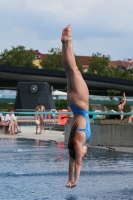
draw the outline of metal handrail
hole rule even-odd
[[[13,112],[13,113],[17,114],[26,115],[35,114],[33,115],[40,114],[45,114],[43,115],[48,114],[53,114],[51,115],[56,114],[54,115],[63,114],[68,114],[69,115],[74,113],[70,112],[63,111],[61,112]],[[110,111],[108,112],[102,112],[88,111],[88,114],[93,115],[125,115],[130,116],[128,115],[133,115],[133,112],[122,112],[124,113],[120,112],[115,112],[115,113]],[[6,114],[11,113],[11,112],[3,112],[1,113]]]

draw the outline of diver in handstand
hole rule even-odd
[[[68,103],[74,115],[72,123],[72,126],[68,143],[69,155],[69,171],[68,182],[66,183],[66,187],[70,187],[71,188],[76,186],[77,185],[80,174],[81,169],[82,159],[87,153],[87,149],[88,149],[84,144],[85,142],[89,140],[91,133],[90,128],[90,124],[88,112],[89,106],[89,93],[88,88],[76,64],[74,53],[73,51],[72,38],[71,26],[69,24],[64,30],[63,28],[61,40],[62,42],[62,63],[66,73],[67,81],[67,97]]]

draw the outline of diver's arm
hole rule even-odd
[[[71,187],[75,187],[77,185],[80,174],[82,162],[82,144],[79,139],[76,139],[74,143],[74,147],[76,156],[75,161],[75,171],[74,182]]]
[[[71,187],[71,186],[73,182],[73,179],[72,181],[74,172],[75,160],[73,158],[69,157],[69,169],[68,182],[66,183],[66,187]]]
[[[69,160],[69,180],[67,181],[72,181],[72,179],[74,172],[75,160],[70,157]]]

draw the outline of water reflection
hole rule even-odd
[[[58,162],[62,162],[64,159],[64,151],[63,151],[65,146],[64,143],[65,142],[58,142],[57,145],[58,150],[59,150],[57,154],[57,160]]]
[[[43,140],[40,140],[36,139],[35,141],[35,145],[38,146],[43,146],[44,144],[43,145]]]
[[[75,195],[70,195],[66,196],[65,200],[78,200],[78,197]]]
[[[14,200],[25,199],[31,200],[36,199],[45,199],[44,196],[50,200],[54,199],[63,200],[77,200],[96,199],[100,200],[109,199],[121,199],[124,195],[124,199],[132,199],[132,194],[133,188],[132,184],[133,180],[133,163],[132,154],[125,153],[113,151],[107,151],[104,149],[93,148],[89,148],[89,154],[84,158],[79,182],[76,188],[70,189],[64,187],[68,177],[68,161],[69,159],[67,145],[61,142],[49,141],[36,140],[32,139],[14,138],[7,139],[0,139],[0,183],[1,193],[2,199],[8,199],[9,195],[10,194]],[[18,196],[18,191],[21,196]]]

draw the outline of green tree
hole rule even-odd
[[[4,110],[8,110],[10,108],[14,108],[14,104],[10,105],[9,103],[0,103],[0,111]]]
[[[32,67],[35,67],[34,63],[33,65],[34,53],[32,49],[31,49],[27,51],[24,46],[20,46],[14,47],[12,45],[12,49],[10,50],[5,49],[0,55],[0,64],[2,64],[14,66]]]
[[[67,100],[61,99],[59,100],[55,100],[55,102],[54,100],[55,104],[57,110],[67,109],[68,105]]]
[[[133,79],[133,77],[130,71],[129,71],[125,69],[126,70],[121,70],[117,68],[114,68],[112,71],[112,75],[110,75],[114,78],[118,78],[122,79],[131,80]]]
[[[92,56],[93,57],[89,58],[89,67],[88,72],[89,74],[93,74],[103,76],[108,76],[108,77],[124,79],[129,80],[133,80],[132,71],[133,73],[132,69],[131,71],[129,71],[125,69],[126,70],[121,70],[110,65],[110,62],[111,60],[109,55],[105,56],[107,55],[103,55],[100,53],[95,53],[97,54],[92,54]]]
[[[51,50],[47,51],[50,53],[48,54],[47,54],[46,58],[43,59],[40,63],[42,67],[43,68],[48,69],[63,70],[61,60],[61,52],[60,48],[51,48]]]
[[[76,64],[79,70],[79,71],[83,73],[83,68],[79,61],[79,58],[76,56],[75,55]]]
[[[109,55],[105,56],[107,55],[103,55],[100,53],[93,53],[91,58],[89,58],[89,64],[88,62],[89,66],[88,73],[91,74],[99,75],[104,76],[110,76],[111,72],[111,70],[109,68],[110,57]]]
[[[47,57],[43,59],[40,63],[42,67],[42,68],[49,69],[60,70],[64,70],[62,64],[61,56],[62,52],[60,48],[51,48],[51,50],[47,51],[50,53],[46,56]],[[75,57],[76,63],[80,71],[82,71],[82,66],[81,66],[77,57]]]

